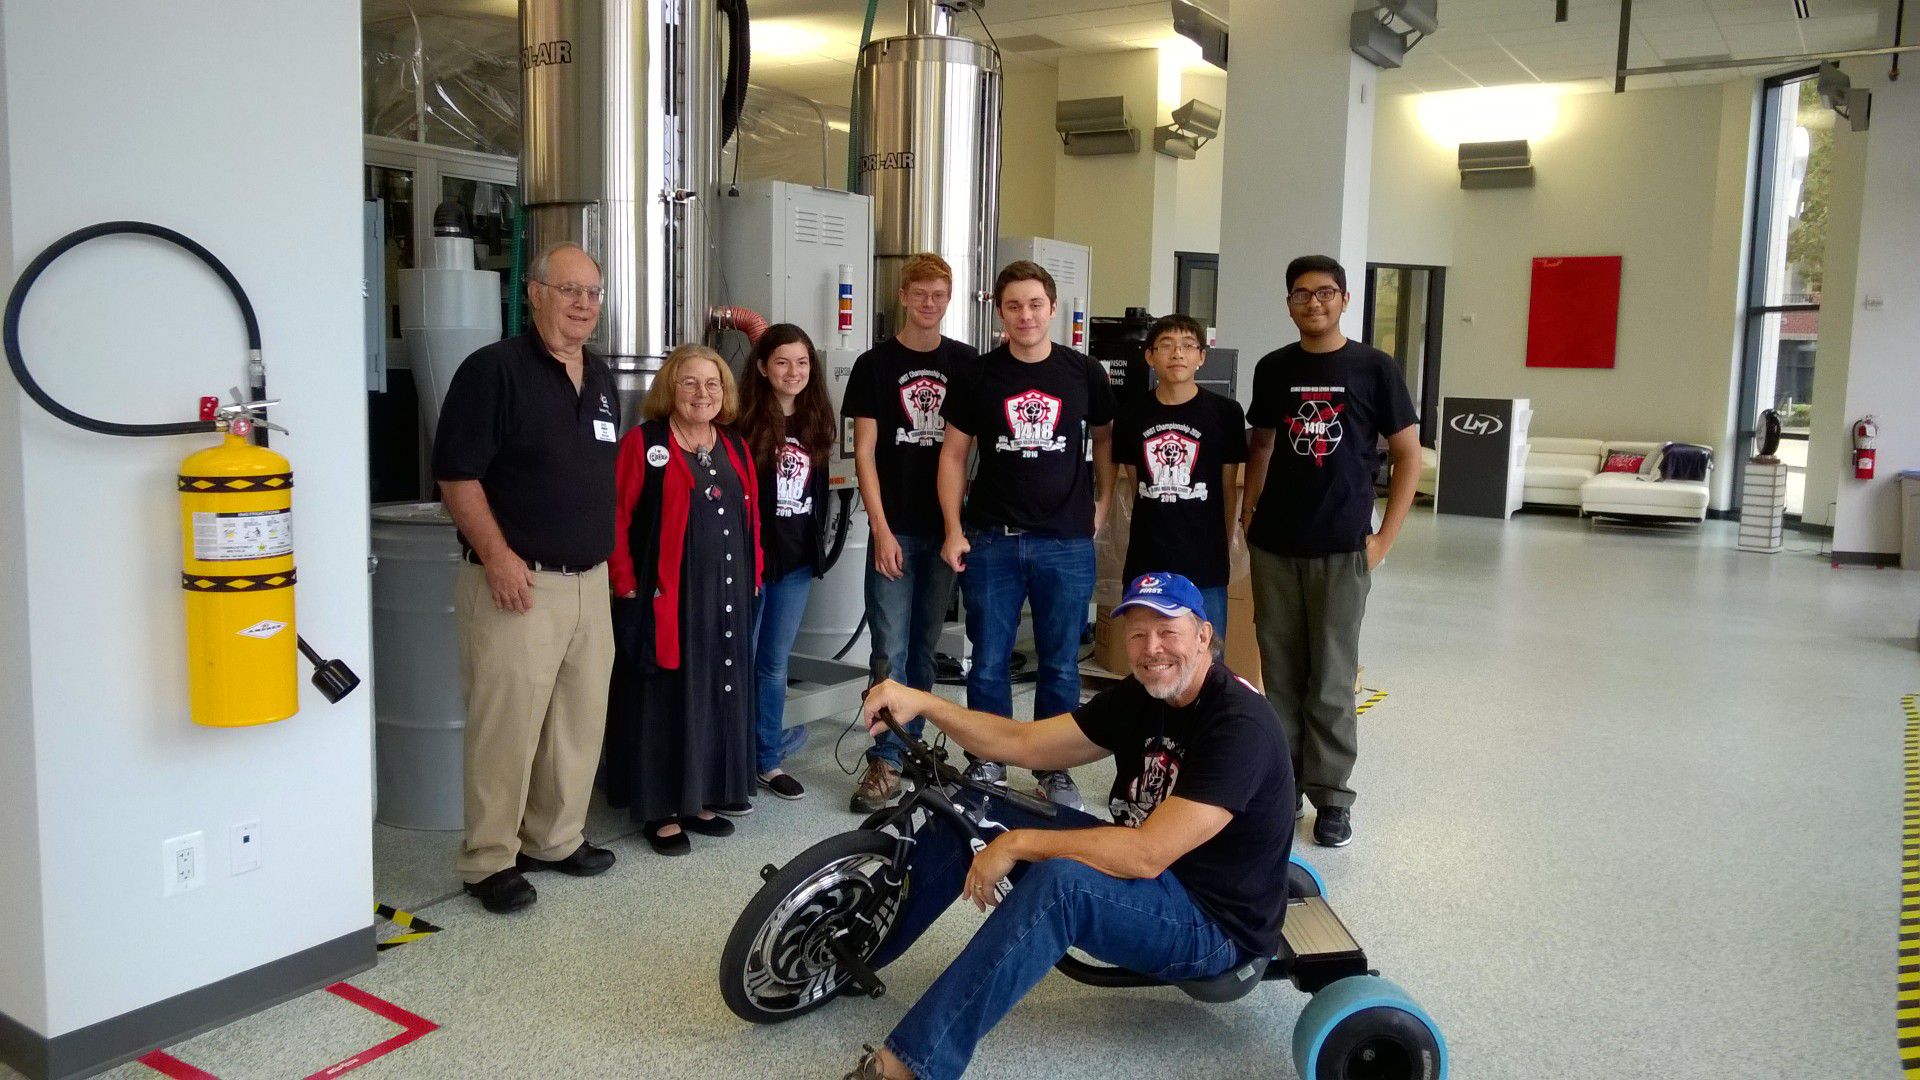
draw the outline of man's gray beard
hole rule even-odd
[[[1141,685],[1154,699],[1165,701],[1177,696],[1186,690],[1191,683],[1206,652],[1203,648],[1201,651],[1185,659],[1177,669],[1177,677],[1170,680],[1164,691],[1141,679]]]

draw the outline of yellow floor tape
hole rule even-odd
[[[1388,696],[1388,692],[1384,690],[1371,690],[1368,697],[1355,708],[1356,717],[1363,715]]]
[[[1904,1076],[1911,1080],[1920,1080],[1920,695],[1907,695],[1901,700],[1906,720],[1903,752],[1905,789],[1902,819],[1902,899],[1897,941],[1896,1039]]]
[[[376,903],[374,909],[376,916],[403,928],[406,932],[380,941],[377,945],[377,951],[385,951],[413,941],[419,940],[439,932],[441,928],[413,914],[385,904]]]

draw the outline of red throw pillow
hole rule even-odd
[[[1638,473],[1647,455],[1616,450],[1609,453],[1604,464],[1602,472],[1615,473]]]

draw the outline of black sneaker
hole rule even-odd
[[[790,801],[801,799],[805,796],[805,787],[790,774],[783,773],[771,777],[763,775],[757,777],[759,787],[782,799]]]
[[[1351,843],[1353,837],[1350,808],[1337,806],[1319,807],[1314,828],[1314,840],[1319,846],[1342,847]]]
[[[713,811],[726,816],[738,818],[748,816],[754,812],[754,805],[749,801],[744,800],[738,803],[723,804],[709,806]]]

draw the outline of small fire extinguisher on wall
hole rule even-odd
[[[1877,421],[1873,415],[1867,415],[1856,422],[1852,428],[1854,475],[1857,480],[1872,480],[1875,474],[1877,430]]]

